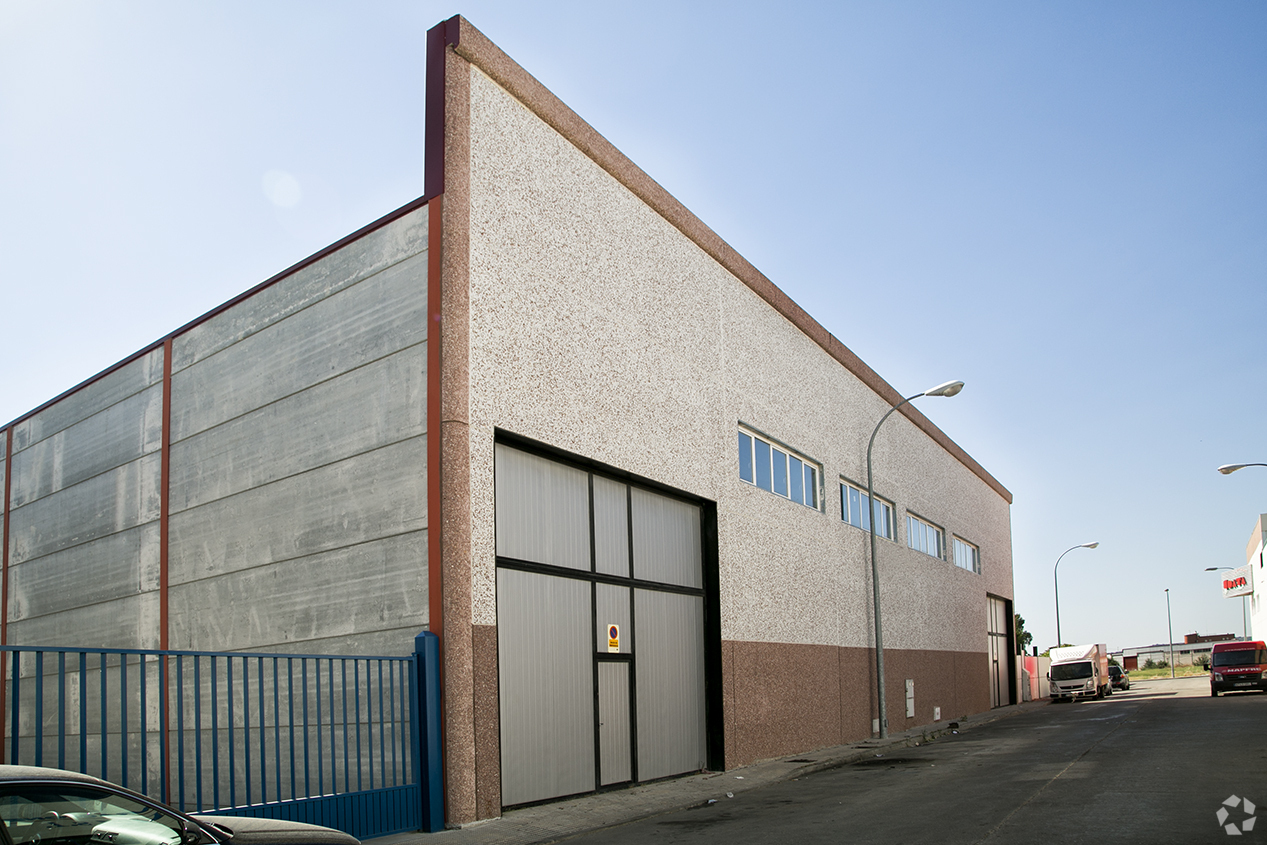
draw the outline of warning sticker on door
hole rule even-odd
[[[620,635],[619,626],[615,624],[608,625],[608,649],[609,653],[620,653]]]

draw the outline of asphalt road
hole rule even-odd
[[[1230,842],[1267,842],[1267,693],[1239,693],[1210,698],[1206,677],[1144,682],[1102,701],[1053,704],[930,743],[760,789],[691,810],[662,815],[569,840],[574,843],[679,843],[882,843],[1190,843],[1230,841],[1216,814],[1230,797],[1249,798],[1260,829],[1251,828]],[[1242,827],[1252,817],[1239,801],[1224,822]]]

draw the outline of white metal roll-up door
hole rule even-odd
[[[508,806],[590,791],[613,784],[658,778],[702,769],[707,765],[705,685],[705,610],[701,508],[697,503],[499,443],[495,455],[502,804]]]

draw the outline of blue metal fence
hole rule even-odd
[[[52,647],[0,646],[0,700],[3,762],[71,769],[119,783],[185,811],[284,818],[336,827],[363,838],[399,832],[443,829],[438,739],[438,651],[433,633],[418,636],[415,655],[403,657],[275,654]]]

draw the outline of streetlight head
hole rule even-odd
[[[1217,468],[1218,472],[1225,475],[1228,475],[1247,466],[1247,464],[1226,464],[1228,465],[1223,465]]]
[[[960,381],[950,381],[937,386],[926,391],[921,395],[928,396],[937,396],[952,397],[959,393],[964,387],[964,382]]]
[[[1099,546],[1099,542],[1097,541],[1095,542],[1080,544],[1080,547],[1089,549],[1093,549]]]

